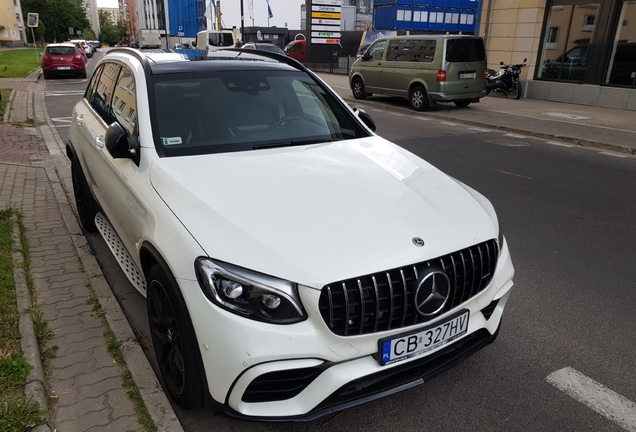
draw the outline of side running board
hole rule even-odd
[[[95,217],[95,222],[98,230],[104,239],[109,248],[134,288],[138,290],[143,296],[146,296],[146,282],[145,278],[126,249],[110,223],[102,213],[97,213]]]

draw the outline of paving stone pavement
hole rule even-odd
[[[20,127],[7,123],[0,124],[0,208],[13,206],[22,212],[29,247],[31,276],[34,284],[34,297],[53,336],[47,343],[47,348],[58,347],[45,372],[46,390],[49,397],[48,424],[37,429],[67,432],[82,431],[141,431],[132,403],[128,397],[121,376],[124,369],[115,362],[107,350],[104,332],[111,329],[117,335],[134,378],[159,430],[182,430],[154,374],[137,343],[94,259],[87,244],[67,202],[69,177],[67,161],[60,144],[54,145],[54,132],[45,124],[47,115],[43,110],[43,95],[44,83],[35,81],[28,84],[28,89],[14,90],[11,100],[10,121],[23,123],[29,118],[35,119],[35,127]],[[107,315],[95,316],[92,305],[86,302],[91,297],[98,297]],[[142,359],[135,358],[134,353],[141,354]]]

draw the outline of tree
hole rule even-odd
[[[107,12],[103,10],[99,10],[98,13],[99,20],[101,33],[100,37],[100,41],[113,45],[117,43],[122,39],[110,18],[110,16]]]
[[[39,13],[40,17],[45,17],[47,22],[44,34],[44,39],[50,42],[55,38],[59,40],[70,37],[69,28],[73,28],[74,31],[83,29],[90,28],[90,24],[87,18],[84,10],[81,6],[80,0],[22,0],[21,4],[23,16],[27,16],[29,12]]]

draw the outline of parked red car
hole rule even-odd
[[[87,78],[85,58],[74,43],[57,43],[47,45],[43,53],[41,63],[44,78],[49,79],[54,76],[71,74],[78,75],[82,78]]]

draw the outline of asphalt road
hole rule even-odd
[[[607,431],[636,430],[636,405],[636,332],[633,312],[636,307],[636,228],[636,157],[614,155],[595,150],[547,143],[540,140],[431,119],[412,111],[399,99],[386,99],[379,102],[356,103],[370,113],[378,127],[378,134],[399,144],[487,196],[495,206],[511,250],[516,271],[515,286],[505,312],[501,332],[496,342],[441,376],[411,390],[341,412],[335,416],[303,424],[263,424],[243,422],[215,416],[205,409],[188,412],[175,408],[187,431],[383,431],[391,430],[446,431],[470,430],[485,431]],[[97,234],[88,237],[107,278],[131,322],[141,335],[147,334],[144,300],[133,290]],[[48,111],[62,138],[66,141],[72,106],[82,96],[87,80],[66,79],[47,81],[46,98]],[[546,379],[559,370],[553,381],[558,383],[567,366],[616,393],[602,393],[600,397],[611,408],[626,409],[627,419],[610,420],[587,406],[598,407],[601,402],[592,396],[571,397]],[[102,52],[89,61],[89,75]]]

